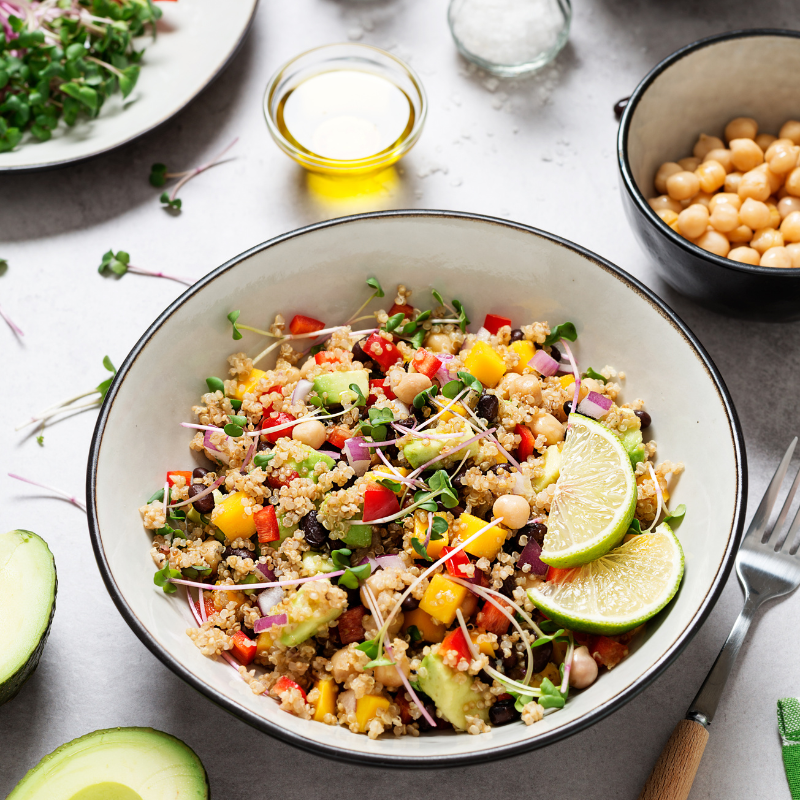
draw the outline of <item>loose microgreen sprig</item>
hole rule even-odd
[[[569,341],[575,341],[577,338],[577,331],[573,322],[564,322],[554,327],[544,341],[544,346],[552,346],[560,339],[565,339]]]
[[[169,559],[165,558],[164,566],[154,574],[154,584],[159,587],[167,594],[172,594],[177,592],[177,587],[172,581],[172,579],[181,578],[181,571],[170,568]]]
[[[116,374],[116,369],[107,355],[103,357],[103,365],[113,376],[101,382],[93,389],[74,396],[48,408],[15,427],[17,431],[32,424],[41,423],[43,428],[46,421],[52,417],[62,413],[76,411],[81,409],[100,406],[106,395]],[[100,395],[91,401],[83,404],[73,405],[79,400],[95,394]]]
[[[130,264],[130,255],[124,251],[113,252],[113,250],[109,250],[103,255],[101,263],[98,269],[98,273],[108,275],[109,273],[122,277],[126,272],[168,279],[190,286],[195,282],[191,279],[168,274],[158,271],[153,271],[134,266]]]
[[[244,429],[248,423],[246,416],[233,415],[229,415],[230,422],[225,425],[223,429],[226,435],[237,438],[243,435]]]
[[[362,310],[374,299],[384,297],[385,293],[377,279],[373,277],[371,277],[366,280],[367,285],[374,290],[373,294],[368,297],[362,304],[349,318],[347,324],[349,324],[356,319]]]
[[[58,488],[39,482],[29,479],[14,473],[8,473],[8,476],[14,479],[49,491],[63,498],[81,510],[86,512],[86,505],[76,497]]]
[[[673,512],[667,513],[662,522],[668,522],[671,520],[677,521],[681,521],[684,517],[686,513],[686,508],[685,504],[679,504]]]
[[[359,425],[359,431],[366,436],[370,436],[374,442],[385,442],[388,431],[388,425],[395,420],[391,408],[381,408],[383,409],[370,408],[368,412],[368,420],[363,420]]]
[[[462,304],[459,300],[452,300],[452,305],[448,305],[443,299],[440,293],[434,289],[431,294],[441,306],[450,311],[458,318],[454,320],[438,320],[434,319],[432,323],[449,323],[458,324],[462,332],[466,332],[467,326],[471,323]]]
[[[481,382],[469,372],[463,371],[457,372],[458,380],[451,380],[442,387],[442,395],[448,399],[453,399],[459,395],[465,388],[469,388],[479,394],[483,392],[483,386]]]
[[[582,376],[584,378],[590,378],[599,381],[603,383],[607,383],[607,378],[590,367]]]
[[[422,409],[427,403],[429,399],[434,397],[438,394],[439,388],[437,384],[433,384],[432,386],[417,394],[412,401],[413,407],[417,409]]]
[[[334,565],[338,570],[344,570],[344,574],[339,577],[338,584],[350,589],[357,589],[359,586],[359,581],[365,580],[371,574],[371,565],[367,563],[352,568],[350,562],[351,550],[347,548],[343,548],[331,551],[331,558]]]

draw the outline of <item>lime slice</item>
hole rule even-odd
[[[570,428],[562,451],[560,473],[553,496],[541,558],[548,565],[564,568],[577,566],[593,560],[606,553],[624,537],[634,514],[637,495],[635,478],[629,457],[618,436],[603,424],[578,414],[571,414],[569,418]]]
[[[548,617],[567,629],[610,635],[633,629],[652,617],[664,607],[676,593],[684,572],[684,555],[678,539],[666,523],[662,523],[654,532],[633,536],[629,541],[589,564],[561,572],[555,579],[528,590],[529,599]]]

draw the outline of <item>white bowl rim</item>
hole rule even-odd
[[[671,665],[689,643],[709,614],[722,591],[732,568],[744,525],[748,482],[744,439],[732,398],[714,362],[694,334],[666,303],[630,274],[587,249],[555,235],[521,223],[467,212],[409,209],[365,213],[312,224],[278,236],[247,250],[205,275],[168,306],[147,329],[120,366],[101,408],[92,438],[87,468],[86,491],[90,537],[100,573],[111,597],[125,621],[150,652],[178,676],[217,705],[264,733],[318,755],[363,766],[410,768],[435,768],[459,766],[514,756],[555,742],[580,731],[601,720],[639,694]],[[162,325],[183,303],[206,287],[216,278],[254,255],[286,241],[316,230],[376,218],[403,218],[407,217],[469,220],[522,231],[547,240],[576,253],[617,278],[650,304],[656,312],[669,321],[691,347],[711,379],[725,410],[736,462],[736,503],[724,556],[706,595],[698,610],[669,650],[625,689],[581,717],[554,730],[516,743],[490,748],[477,752],[415,759],[409,756],[361,753],[347,751],[296,734],[241,706],[201,680],[162,647],[139,620],[117,586],[103,548],[98,522],[96,473],[105,426],[120,385],[142,350]]]
[[[800,278],[800,271],[773,267],[764,267],[740,263],[704,250],[666,225],[649,205],[634,179],[628,156],[628,140],[632,118],[636,108],[654,81],[664,72],[680,60],[704,48],[721,42],[744,38],[753,38],[777,36],[800,39],[800,31],[787,29],[752,28],[727,32],[707,37],[684,46],[662,60],[646,74],[629,97],[621,118],[617,140],[617,154],[619,171],[625,189],[638,209],[660,234],[679,247],[697,258],[703,259],[723,268],[748,274],[779,276],[787,280]]]

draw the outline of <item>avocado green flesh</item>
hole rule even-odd
[[[367,547],[371,544],[372,538],[372,529],[371,525],[365,524],[353,524],[348,527],[346,534],[341,541],[349,548],[360,548]]]
[[[293,647],[314,636],[321,626],[339,617],[343,613],[344,608],[329,608],[325,605],[325,610],[319,609],[318,603],[310,598],[311,592],[323,591],[330,586],[328,579],[324,579],[313,584],[303,584],[292,598],[287,611],[288,624],[283,627],[280,642],[287,647]],[[294,622],[298,617],[302,618],[302,622]],[[327,584],[324,588],[321,584]]]
[[[50,628],[55,608],[57,581],[55,563],[47,544],[34,533],[21,529],[0,535],[0,646],[0,705],[13,698],[38,665]]]
[[[317,483],[317,477],[314,473],[314,469],[317,463],[321,462],[325,463],[329,470],[336,466],[335,460],[326,454],[317,451],[307,445],[301,445],[306,455],[301,461],[287,461],[285,465],[286,469],[294,469],[300,477],[309,478],[315,483]]]
[[[421,690],[431,698],[442,715],[457,729],[466,730],[468,726],[466,719],[466,714],[480,717],[484,722],[488,722],[488,710],[473,707],[479,698],[478,694],[472,691],[474,679],[464,673],[458,673],[443,663],[440,655],[431,653],[423,658],[421,674],[418,679]],[[464,708],[466,704],[471,704],[473,708],[465,713]],[[461,682],[462,675],[466,679]]]
[[[405,457],[414,468],[420,467],[439,456],[444,446],[444,441],[416,439],[403,447],[403,453]],[[480,445],[477,441],[464,448],[455,450],[433,466],[437,468],[446,468],[464,458],[468,454],[471,458],[478,454]],[[460,444],[472,437],[472,432],[467,432],[459,439],[448,440],[448,445],[455,448]]]
[[[359,388],[363,397],[367,397],[369,393],[369,373],[365,370],[355,370],[351,371],[327,373],[317,376],[313,381],[313,389],[326,406],[342,404],[344,393],[349,393],[345,396],[352,400],[356,399],[355,393],[349,388],[351,384],[356,384]]]
[[[561,458],[561,453],[557,445],[551,445],[546,450],[544,454],[544,459],[543,472],[541,476],[534,479],[532,483],[533,490],[538,493],[542,491],[548,486],[556,482],[560,474]]]
[[[637,464],[645,460],[646,452],[641,431],[640,429],[630,429],[620,435],[620,439],[624,448],[628,454],[633,468],[635,469]]]
[[[194,752],[179,739],[151,728],[118,728],[93,732],[61,746],[30,770],[11,793],[6,800],[207,800],[209,793],[207,777],[202,764]]]

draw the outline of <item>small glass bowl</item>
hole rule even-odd
[[[515,77],[527,75],[541,68],[553,60],[564,46],[568,38],[572,15],[571,0],[515,0],[516,8],[523,8],[527,5],[535,5],[547,9],[557,18],[561,18],[561,25],[553,41],[539,48],[534,48],[512,63],[503,63],[478,54],[470,49],[470,44],[463,41],[458,32],[465,15],[470,13],[470,8],[481,0],[451,0],[448,11],[448,21],[453,38],[460,53],[468,60],[487,72],[503,77]]]
[[[263,109],[270,134],[283,151],[307,170],[333,175],[348,175],[365,174],[384,169],[398,161],[414,146],[420,135],[427,115],[427,99],[420,79],[408,65],[389,53],[371,46],[352,43],[343,43],[322,46],[305,52],[291,59],[278,69],[267,85],[263,102]],[[377,75],[392,82],[405,93],[411,102],[415,117],[412,127],[404,137],[385,149],[365,158],[346,160],[331,159],[312,152],[295,140],[284,135],[277,125],[277,111],[286,95],[304,81],[315,75],[342,69],[356,70]]]

